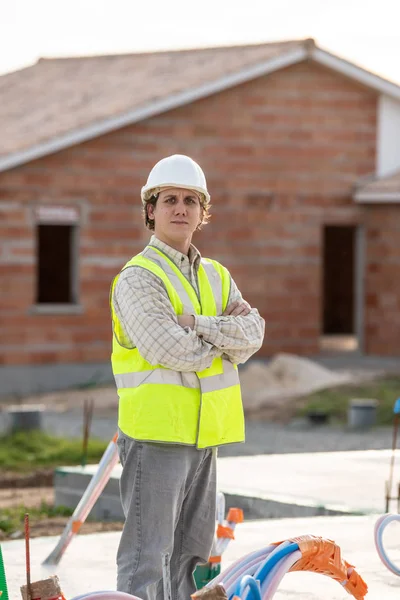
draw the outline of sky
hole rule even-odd
[[[400,0],[158,0],[0,0],[0,74],[26,67],[44,57],[108,54],[263,42],[313,37],[319,46],[400,84]]]

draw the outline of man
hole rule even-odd
[[[170,571],[172,600],[188,600],[195,589],[193,573],[198,562],[208,562],[215,530],[216,494],[216,449],[219,445],[244,441],[244,423],[237,364],[244,362],[261,347],[264,333],[264,320],[243,299],[228,271],[216,261],[202,258],[191,242],[193,233],[208,221],[210,199],[204,174],[199,165],[187,156],[175,155],[162,160],[154,166],[141,193],[145,225],[155,233],[142,253],[130,260],[114,280],[110,296],[114,330],[112,364],[119,395],[119,426],[118,449],[123,470],[120,482],[121,500],[126,518],[117,555],[118,574],[117,589],[147,600],[163,600],[163,563]]]

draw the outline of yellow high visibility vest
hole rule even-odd
[[[119,406],[118,425],[122,432],[137,440],[193,445],[202,448],[244,441],[244,420],[240,386],[237,366],[220,357],[214,359],[210,367],[200,372],[180,372],[148,363],[136,348],[126,348],[120,342],[123,338],[123,328],[114,310],[112,299],[119,273],[112,282],[110,299],[113,327],[112,367],[119,395]],[[230,277],[228,271],[216,261],[202,258],[198,273],[199,298],[195,290],[179,269],[163,252],[152,246],[147,246],[145,256],[139,254],[126,263],[122,270],[134,266],[146,269],[161,279],[164,284],[173,307],[177,315],[192,314],[215,316],[221,315],[227,305],[230,289]]]

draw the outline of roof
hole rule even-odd
[[[371,179],[358,187],[357,188],[354,194],[354,199],[359,202],[371,203],[382,202],[400,202],[400,171],[396,171],[390,175],[378,178]]]
[[[338,71],[378,91],[400,99],[400,87],[317,47],[312,39],[263,44],[121,55],[51,59],[41,59],[31,67],[0,77],[0,129],[2,133],[2,142],[0,150],[0,172],[85,141],[210,95],[309,58]]]

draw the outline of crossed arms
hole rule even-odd
[[[139,267],[130,267],[122,272],[116,285],[113,299],[115,311],[123,326],[126,339],[119,342],[128,347],[137,347],[141,355],[151,364],[160,364],[167,368],[183,372],[200,371],[210,366],[214,358],[223,355],[235,364],[243,363],[260,348],[263,339],[265,323],[256,309],[252,309],[243,299],[233,279],[227,308],[223,315],[215,317],[200,315],[176,315],[163,284],[154,274]]]

